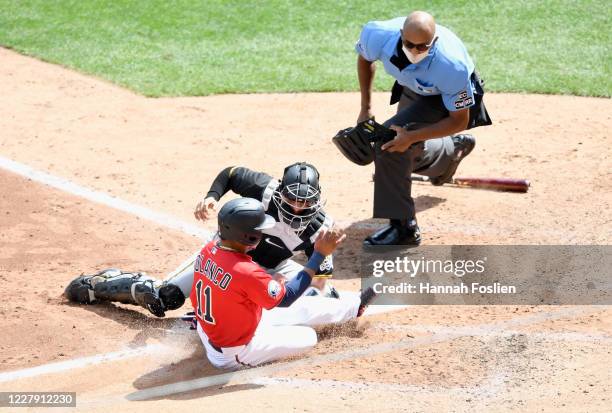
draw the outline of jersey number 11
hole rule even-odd
[[[199,279],[196,284],[197,308],[197,312],[198,316],[206,322],[210,324],[215,324],[215,320],[212,314],[212,298],[211,296],[212,290],[210,286],[206,286],[203,291],[204,295],[204,313],[202,310],[202,291],[203,281]]]

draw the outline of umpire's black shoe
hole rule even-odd
[[[362,316],[368,306],[373,299],[375,298],[376,294],[371,286],[366,289],[361,291],[360,296],[360,304],[358,308],[357,317],[358,317]]]
[[[440,186],[451,181],[460,163],[475,147],[475,139],[473,135],[467,134],[459,134],[452,137],[454,145],[454,156],[447,170],[441,176],[429,178],[431,183],[436,186]]]
[[[401,245],[417,247],[421,242],[421,236],[419,227],[414,220],[409,221],[391,220],[391,223],[376,232],[365,239],[363,243],[365,247],[376,246],[383,246]]]

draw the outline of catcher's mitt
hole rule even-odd
[[[351,161],[359,165],[367,165],[373,161],[375,155],[374,144],[379,141],[384,143],[395,138],[396,132],[374,121],[374,119],[370,119],[359,123],[354,127],[344,129],[339,131],[332,139],[333,142],[344,156]]]

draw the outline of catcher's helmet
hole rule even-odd
[[[248,246],[256,246],[262,238],[262,230],[273,227],[276,222],[273,217],[265,214],[265,210],[263,205],[260,201],[250,198],[239,198],[230,201],[223,205],[218,214],[218,219],[219,237],[223,240],[235,241]]]
[[[313,165],[303,162],[298,162],[285,168],[282,180],[274,193],[273,198],[274,202],[278,209],[280,219],[291,227],[294,231],[299,232],[303,231],[323,206],[321,199],[321,190],[319,184],[319,174],[317,170]]]

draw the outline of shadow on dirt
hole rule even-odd
[[[133,383],[134,388],[140,391],[152,388],[210,376],[215,376],[227,372],[215,368],[207,360],[204,349],[197,333],[189,329],[187,325],[178,318],[158,318],[135,309],[127,308],[123,305],[109,302],[98,302],[90,305],[73,303],[63,299],[62,304],[70,306],[77,306],[92,313],[96,316],[103,317],[119,323],[131,330],[137,330],[136,334],[127,346],[138,348],[145,345],[152,339],[159,342],[163,345],[175,348],[175,353],[159,355],[159,367],[140,376]],[[174,394],[169,396],[148,398],[145,400],[158,400],[162,399],[177,400],[184,400],[203,397],[215,394],[220,394],[260,387],[259,385],[243,384],[239,385],[215,386],[209,388]]]
[[[388,224],[388,221],[383,219],[374,219],[372,218],[351,223],[345,230],[347,234],[347,239],[339,247],[334,255],[334,279],[353,279],[360,278],[362,249],[362,243],[365,238],[374,232]],[[417,213],[433,208],[447,200],[447,199],[422,195],[415,198],[415,205]]]
[[[146,401],[165,400],[188,400],[209,397],[209,396],[225,394],[264,387],[263,385],[253,384],[238,384],[234,385],[228,385],[212,387],[190,391],[169,396],[152,398],[146,400]]]
[[[161,386],[223,374],[229,372],[215,368],[207,361],[202,347],[196,334],[195,337],[196,341],[192,353],[181,360],[164,365],[157,369],[143,375],[136,379],[133,383],[134,388],[143,391],[155,387]],[[186,400],[262,387],[262,385],[248,384],[238,384],[234,385],[214,385],[210,387],[180,393],[177,387],[177,393],[160,397],[156,396],[146,397],[145,400]]]
[[[229,370],[223,370],[213,367],[206,359],[198,337],[194,333],[194,340],[190,340],[190,344],[193,351],[181,360],[165,364],[155,370],[142,375],[133,382],[133,387],[138,390],[127,397],[133,401],[174,400],[187,400],[265,387],[263,385],[250,383],[236,384],[215,384],[205,388],[183,392],[180,392],[180,382],[202,379],[207,377],[229,375],[234,373]],[[365,330],[369,327],[369,323],[358,323],[356,319],[343,324],[319,326],[316,330],[320,342],[328,342],[337,339],[362,337]],[[147,390],[152,388],[176,385],[175,394],[160,396],[155,396],[153,392],[147,398]],[[294,361],[309,355],[299,356],[286,359]]]
[[[175,334],[181,332],[188,332],[189,330],[187,325],[179,319],[174,317],[158,318],[152,315],[145,313],[110,302],[101,301],[94,304],[79,304],[63,299],[61,304],[80,308],[90,312],[100,317],[106,318],[123,325],[128,329],[137,331],[136,336],[127,344],[131,347],[137,347],[145,345],[147,340],[151,338],[158,339],[163,339],[170,333]]]

